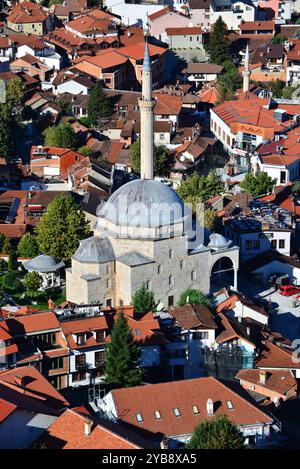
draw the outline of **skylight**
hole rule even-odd
[[[179,417],[181,415],[179,409],[177,408],[173,408],[173,412],[176,417]]]
[[[194,415],[196,415],[200,413],[197,405],[194,405],[192,406]]]
[[[234,408],[233,404],[231,400],[228,400],[226,401],[228,409],[230,410],[234,409]]]
[[[143,420],[142,414],[138,413],[136,415],[137,422],[142,422]]]
[[[156,410],[155,413],[155,418],[158,420],[162,418],[160,412],[161,411]]]

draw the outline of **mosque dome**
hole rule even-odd
[[[217,233],[214,233],[209,236],[209,238],[210,240],[207,247],[214,250],[225,249],[227,249],[232,243],[232,241],[227,239],[222,235]]]
[[[53,272],[61,268],[65,265],[63,261],[58,261],[54,258],[51,256],[42,254],[28,261],[25,261],[23,264],[26,270],[38,272],[42,273]]]
[[[113,261],[115,257],[113,248],[108,238],[104,237],[97,236],[93,236],[93,237],[82,240],[79,247],[72,258],[80,262],[93,263],[103,263]]]
[[[127,183],[119,188],[116,192],[113,193],[105,205],[99,211],[98,216],[118,226],[145,227],[158,227],[172,225],[183,220],[184,214],[184,205],[178,194],[171,188],[165,184],[159,181],[143,179],[138,179]]]

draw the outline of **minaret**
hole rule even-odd
[[[250,83],[250,66],[249,49],[249,45],[247,44],[245,55],[244,67],[243,76],[243,92],[245,92],[249,91]]]
[[[139,102],[141,126],[140,129],[140,143],[141,165],[141,179],[153,179],[153,152],[154,148],[153,139],[153,120],[155,100],[152,97],[152,74],[148,43],[147,38],[146,38],[144,58],[142,72],[142,96]]]

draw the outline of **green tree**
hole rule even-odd
[[[38,272],[33,271],[26,273],[26,274],[23,281],[24,285],[28,291],[33,292],[37,292],[40,288],[42,285],[42,279]]]
[[[207,48],[210,56],[209,61],[216,64],[223,65],[226,60],[231,60],[230,48],[226,37],[227,33],[227,27],[220,15],[217,20],[213,26],[210,34],[209,43]]]
[[[285,89],[286,85],[285,81],[284,81],[277,79],[276,80],[272,80],[269,84],[268,89],[272,92],[272,96],[275,98],[282,98],[283,90]]]
[[[109,116],[112,112],[110,102],[104,91],[99,81],[92,89],[90,93],[88,104],[88,117],[91,123],[96,126],[99,125],[101,118]]]
[[[3,290],[8,292],[11,293],[17,293],[22,291],[23,289],[23,285],[21,281],[19,280],[14,272],[7,272],[3,277]]]
[[[72,107],[71,103],[66,101],[62,99],[59,99],[57,102],[60,108],[62,113],[67,115],[72,113]]]
[[[211,304],[209,298],[205,295],[199,290],[195,289],[188,289],[184,291],[183,291],[180,296],[178,302],[177,301],[178,306],[183,306],[189,303],[190,304],[200,304],[206,306],[210,309]]]
[[[167,149],[163,145],[158,146],[154,145],[154,169],[156,174],[160,174],[166,165],[166,162],[169,154]],[[140,139],[137,139],[130,147],[130,153],[131,163],[134,171],[139,172],[140,170],[141,157],[140,156]]]
[[[244,448],[244,438],[242,433],[236,425],[228,419],[224,414],[211,420],[204,420],[197,425],[190,441],[187,446],[190,449],[240,449]]]
[[[0,259],[0,273],[1,275],[6,272],[7,272],[8,268],[8,264],[4,259]]]
[[[0,252],[4,252],[3,249],[4,244],[7,238],[6,237],[3,233],[0,233]]]
[[[93,149],[86,145],[81,147],[78,150],[78,152],[85,156],[93,158],[97,158],[97,153],[92,150]]]
[[[112,330],[111,340],[106,348],[105,353],[104,362],[105,382],[113,388],[130,387],[140,385],[142,378],[142,370],[140,366],[141,349],[134,341],[134,339],[126,318],[122,312],[119,314]]]
[[[220,226],[220,220],[215,210],[211,209],[208,209],[204,211],[204,227],[209,230],[212,231],[216,231]]]
[[[11,240],[9,238],[5,237],[4,238],[2,246],[2,252],[6,254],[9,254],[12,250]]]
[[[296,195],[299,195],[300,193],[300,181],[298,180],[299,181],[295,181],[292,187],[292,193]]]
[[[12,250],[9,251],[8,265],[8,269],[9,271],[13,271],[15,266],[15,256]]]
[[[63,194],[56,197],[48,206],[47,210],[41,218],[36,228],[37,240],[40,252],[50,255],[54,257],[68,261],[74,253],[78,247],[79,241],[87,236],[89,232],[89,226],[85,219],[85,215],[80,205],[71,197]]]
[[[250,193],[254,197],[266,194],[272,192],[273,189],[276,183],[276,179],[272,179],[267,173],[261,172],[256,176],[252,173],[247,173],[244,180],[241,182],[240,186],[242,190]]]
[[[44,132],[44,141],[46,145],[55,147],[66,148],[77,148],[77,142],[76,135],[74,130],[69,123],[62,123],[61,125],[48,127]]]
[[[273,37],[272,42],[275,44],[280,44],[284,43],[287,39],[284,35],[278,34],[277,35]]]
[[[35,236],[30,233],[25,233],[22,237],[19,242],[18,247],[18,255],[21,257],[27,258],[32,258],[38,255],[39,252],[37,240],[36,236]]]
[[[142,313],[156,310],[157,305],[155,302],[153,291],[147,290],[145,283],[143,283],[139,289],[135,292],[132,298],[132,303],[134,307],[134,311],[140,313]]]
[[[6,94],[7,100],[12,102],[14,104],[21,104],[21,101],[25,93],[26,88],[19,77],[18,77],[11,79],[7,84],[6,90]]]
[[[241,88],[242,84],[242,76],[238,71],[232,60],[232,59],[224,61],[224,71],[220,78],[218,82],[220,91],[221,97],[220,101],[223,102],[225,100],[232,100],[234,97],[237,89]]]
[[[211,170],[207,176],[200,176],[196,173],[189,177],[184,181],[178,189],[178,193],[184,202],[192,205],[194,209],[198,203],[205,202],[210,198],[218,194],[224,190],[224,185],[217,175],[216,170]]]
[[[16,144],[20,131],[11,104],[1,104],[0,107],[0,155],[8,161],[15,156]]]

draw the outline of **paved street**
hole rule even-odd
[[[296,308],[293,307],[293,301],[296,295],[288,297],[283,296],[273,289],[268,289],[263,285],[258,285],[250,282],[244,278],[241,278],[239,282],[239,290],[247,295],[247,296],[260,298],[265,301],[266,307],[270,301],[272,305],[271,326],[274,331],[278,331],[291,340],[300,338],[300,305]]]

